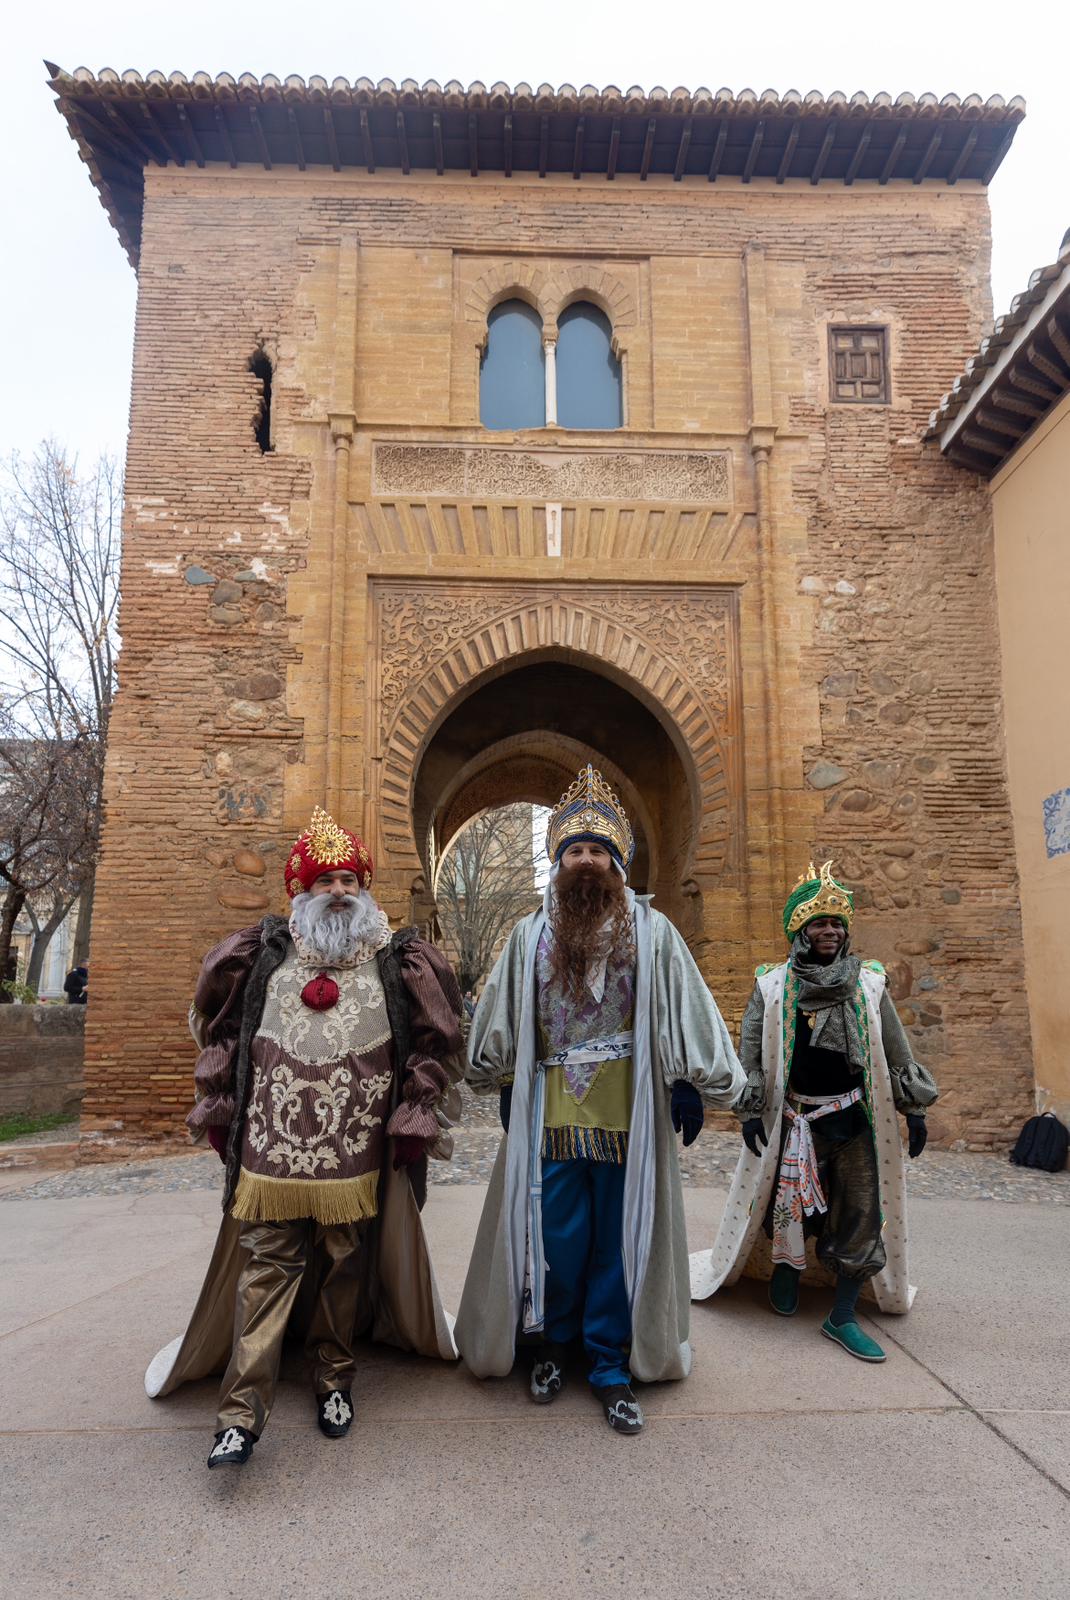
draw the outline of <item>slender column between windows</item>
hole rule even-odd
[[[546,426],[557,426],[556,333],[556,329],[553,334],[543,333],[543,347],[545,362],[545,400]]]

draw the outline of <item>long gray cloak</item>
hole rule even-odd
[[[631,1121],[626,1172],[622,1240],[625,1277],[632,1309],[631,1372],[641,1382],[684,1378],[690,1369],[690,1279],[681,1182],[670,1112],[670,1085],[678,1078],[693,1084],[709,1108],[728,1108],[746,1083],[727,1027],[683,939],[667,918],[628,890],[634,909],[637,952]],[[534,1080],[538,1061],[535,956],[548,913],[546,905],[516,925],[485,987],[471,1024],[467,1080],[477,1092],[495,1092],[504,1078],[514,1077],[508,1137],[502,1139],[477,1234],[455,1328],[457,1345],[467,1365],[478,1377],[505,1376],[513,1367],[528,1250],[529,1165],[533,1140],[541,1147],[542,1127],[533,1125]]]

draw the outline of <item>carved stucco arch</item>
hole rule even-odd
[[[485,680],[540,659],[565,659],[618,683],[654,713],[681,757],[695,824],[683,879],[704,890],[737,877],[742,856],[740,714],[737,594],[727,586],[692,587],[591,585],[578,592],[536,583],[520,585],[384,580],[372,585],[378,684],[370,724],[378,730],[376,804],[382,848],[391,867],[418,879],[423,867],[413,828],[413,794],[420,761],[432,738],[450,712]]]
[[[494,307],[511,298],[521,298],[538,312],[547,328],[555,327],[561,312],[576,301],[589,300],[607,314],[615,335],[622,329],[634,326],[638,319],[634,296],[623,281],[610,271],[593,263],[555,268],[545,268],[515,259],[488,270],[472,287],[467,296],[466,307],[468,318],[484,325],[479,340],[485,339],[486,321]]]

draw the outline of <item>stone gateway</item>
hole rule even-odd
[[[983,487],[924,442],[929,415],[989,318],[989,182],[1024,112],[1020,101],[563,89],[61,71],[50,85],[140,280],[124,527],[122,686],[113,719],[93,938],[94,1000],[87,1019],[85,1127],[170,1133],[188,1111],[192,1062],[185,1015],[202,952],[229,928],[273,910],[286,844],[317,802],[353,820],[378,861],[378,895],[395,924],[431,920],[437,860],[461,824],[484,807],[520,800],[553,806],[579,765],[593,761],[620,795],[636,827],[633,885],[671,918],[736,1026],[800,859],[830,859],[858,893],[859,934],[943,1093],[931,1120],[933,1142],[1003,1143],[1032,1108],[1018,891],[1004,761],[990,514]],[[151,863],[170,863],[166,895]]]

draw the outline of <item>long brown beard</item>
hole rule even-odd
[[[584,999],[586,974],[591,961],[601,954],[608,936],[608,953],[615,953],[630,947],[632,939],[630,914],[623,880],[614,868],[604,872],[587,867],[572,869],[562,867],[555,882],[550,924],[552,934],[551,971],[574,1001]],[[611,925],[606,936],[599,932],[610,917]]]

